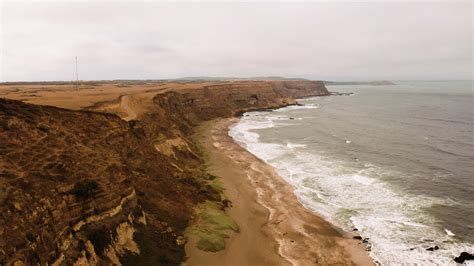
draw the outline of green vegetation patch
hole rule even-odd
[[[207,183],[219,196],[215,197],[217,201],[208,200],[198,205],[195,209],[195,223],[184,232],[188,236],[197,237],[196,247],[201,250],[211,252],[216,252],[225,249],[225,241],[232,232],[239,232],[239,227],[224,211],[225,207],[229,207],[232,203],[224,197],[224,184],[220,181],[218,176],[213,175],[209,173],[210,163],[210,157],[208,152],[205,148],[203,143],[207,137],[203,134],[209,134],[209,128],[214,122],[210,121],[201,124],[195,131],[192,137],[193,143],[204,160],[201,167],[203,181]]]
[[[229,233],[239,231],[239,226],[225,213],[221,203],[212,201],[207,201],[197,206],[196,211],[196,224],[186,231],[186,234],[197,236],[199,240],[196,245],[199,249],[206,251],[215,252],[225,249],[225,239],[229,237]]]
[[[218,179],[214,179],[209,182],[209,184],[212,188],[218,192],[220,192],[220,193],[224,191],[224,184],[220,181]]]
[[[207,201],[202,204],[198,206],[196,212],[199,219],[207,224],[212,225],[218,230],[231,230],[237,232],[239,231],[238,225],[225,213],[221,204],[217,202]]]
[[[194,133],[191,137],[193,143],[204,160],[203,164],[201,166],[201,170],[205,172],[209,169],[210,163],[209,164],[210,160],[209,152],[205,149],[204,144],[205,138],[205,134],[209,134],[209,127],[214,123],[209,121],[207,122],[201,123],[201,125],[194,129]]]

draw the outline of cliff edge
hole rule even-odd
[[[146,264],[179,265],[185,258],[183,233],[193,217],[193,208],[205,200],[221,202],[221,196],[209,183],[210,178],[203,168],[203,155],[190,138],[194,127],[203,121],[221,117],[230,117],[244,111],[279,107],[296,103],[296,98],[323,95],[328,93],[322,82],[298,80],[272,81],[232,82],[220,84],[208,84],[200,87],[160,90],[137,120],[125,121],[115,114],[86,111],[75,111],[48,106],[33,105],[14,100],[0,99],[0,189],[0,265],[14,265],[50,264],[55,265],[86,265],[109,264],[140,265]]]

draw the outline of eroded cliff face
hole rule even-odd
[[[328,94],[322,82],[298,81],[276,81],[272,82],[246,82],[218,84],[196,89],[170,91],[156,95],[149,111],[137,121],[127,122],[112,114],[68,110],[53,107],[32,105],[0,98],[0,264],[52,264],[56,265],[139,264],[178,264],[185,259],[182,234],[192,218],[194,206],[204,200],[221,201],[220,195],[208,183],[208,176],[201,168],[203,161],[200,151],[190,139],[193,127],[202,121],[220,117],[228,117],[247,110],[277,107],[295,103],[295,98]]]
[[[328,92],[323,83],[318,81],[262,81],[260,82],[239,82],[227,84],[220,84],[209,86],[205,86],[199,89],[179,90],[173,90],[163,93],[158,94],[153,98],[154,103],[153,108],[140,120],[148,120],[159,119],[160,121],[164,120],[179,128],[170,130],[166,133],[173,133],[177,130],[181,133],[187,134],[190,128],[201,121],[222,117],[231,117],[242,113],[246,111],[264,109],[270,109],[297,103],[295,99],[306,97],[328,95]],[[151,123],[158,127],[164,128],[161,123]],[[166,128],[171,125],[165,124]]]

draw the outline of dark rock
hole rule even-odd
[[[439,249],[439,247],[437,246],[433,246],[435,247],[430,247],[425,250],[429,251],[434,251]]]
[[[474,260],[474,255],[467,252],[462,252],[459,257],[454,258],[454,261],[458,263],[463,263],[467,260]]]
[[[353,236],[353,238],[358,240],[362,240],[362,237],[360,236]]]
[[[222,203],[224,207],[225,208],[232,207],[232,201],[228,200],[229,199],[224,199],[223,201],[222,199]]]
[[[358,229],[356,228],[354,228],[353,231],[358,231]]]

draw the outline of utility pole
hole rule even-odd
[[[77,55],[75,58],[76,73],[76,82],[78,85],[78,68]]]

